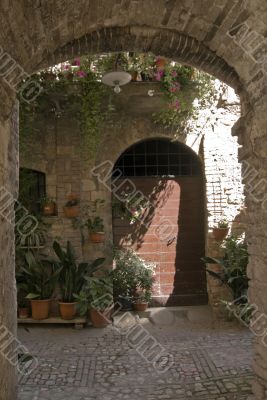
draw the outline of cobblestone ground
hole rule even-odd
[[[143,328],[173,356],[174,362],[166,372],[160,372],[135,349],[133,336],[130,343],[129,338],[118,329],[110,326],[104,330],[94,329],[89,327],[79,331],[69,327],[41,327],[19,328],[19,336],[23,343],[38,360],[38,367],[29,375],[20,377],[19,400],[110,400],[121,399],[138,400],[179,399],[204,400],[247,400],[251,398],[250,382],[253,376],[250,366],[252,361],[252,335],[247,329],[231,324],[222,324],[216,327],[208,324],[204,327],[198,324],[175,322],[171,326],[152,324],[146,319],[138,321],[139,333],[144,332]],[[162,368],[168,364],[169,359],[163,358]]]

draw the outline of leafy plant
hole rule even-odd
[[[39,203],[42,207],[43,206],[51,204],[55,204],[55,200],[54,199],[47,196],[40,198]]]
[[[229,227],[229,224],[227,220],[225,219],[223,219],[219,221],[217,225],[217,227],[221,229],[225,229]]]
[[[235,299],[241,298],[242,296],[246,295],[248,287],[247,267],[248,261],[248,256],[247,245],[244,239],[240,239],[234,236],[230,236],[229,238],[225,239],[223,246],[226,255],[222,258],[216,259],[218,258],[206,257],[201,259],[207,264],[217,264],[221,266],[223,270],[223,274],[216,273],[212,271],[207,268],[207,272],[216,279],[227,285],[232,291]]]
[[[17,278],[18,286],[19,290],[23,290],[27,294],[26,298],[31,300],[32,299],[39,299],[41,300],[50,299],[55,289],[58,279],[60,271],[60,268],[52,262],[48,260],[40,260],[31,252],[29,251],[24,254],[25,260],[24,265],[20,267],[19,271],[17,273]]]
[[[134,251],[129,249],[125,250],[116,250],[114,255],[114,259],[116,264],[116,268],[111,273],[113,279],[114,295],[116,301],[120,296],[132,298],[133,300],[136,295],[138,290],[141,290],[147,296],[151,293],[153,285],[154,280],[153,276],[154,272],[154,265],[147,263],[138,256]]]
[[[78,302],[78,309],[81,315],[86,315],[91,308],[96,310],[100,312],[103,312],[112,307],[113,301],[113,291],[112,278],[108,272],[103,272],[102,276],[87,277],[86,282],[83,287],[82,290],[78,296],[75,296]]]
[[[16,224],[16,228],[15,231],[16,241],[16,246],[22,248],[41,248],[45,245],[47,238],[47,232],[49,225],[49,224],[43,222],[43,220],[38,216],[34,216],[38,222],[35,228],[31,230],[27,231],[27,229],[25,229],[25,234],[21,229],[20,230]],[[16,214],[16,217],[19,221],[19,218]],[[26,224],[26,219],[25,222]]]
[[[75,254],[70,242],[68,240],[67,244],[66,249],[63,249],[59,243],[55,241],[53,244],[53,248],[59,260],[57,262],[60,268],[59,280],[60,290],[61,288],[62,301],[65,302],[70,303],[75,301],[75,294],[78,294],[81,290],[85,282],[86,277],[91,276],[98,268],[104,261],[104,258],[99,258],[91,262],[85,262],[77,264]]]
[[[85,223],[84,226],[88,228],[89,232],[97,233],[99,232],[103,232],[104,230],[104,223],[102,218],[98,216],[97,216],[93,218],[89,218]]]

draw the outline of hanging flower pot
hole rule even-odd
[[[105,233],[103,232],[90,232],[89,234],[89,238],[90,242],[95,243],[103,243],[105,240]]]
[[[213,236],[216,241],[221,241],[225,239],[229,231],[229,228],[213,228]]]
[[[70,207],[65,206],[64,209],[64,213],[65,217],[70,218],[74,218],[79,216],[79,208],[78,206],[74,206]]]
[[[228,221],[224,219],[220,221],[219,221],[217,226],[213,228],[213,236],[216,241],[221,241],[225,239],[229,231]]]
[[[79,203],[78,197],[75,194],[71,194],[68,196],[68,200],[63,209],[64,213],[64,215],[68,218],[74,218],[79,216],[79,211],[80,213],[79,206],[78,207]]]
[[[96,217],[88,219],[85,225],[88,229],[89,233],[89,238],[90,242],[95,243],[103,243],[105,239],[104,225],[103,220],[101,217],[97,216]]]

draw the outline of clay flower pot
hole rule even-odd
[[[166,60],[164,58],[158,57],[155,62],[156,66],[158,69],[162,69],[164,68],[166,64]]]
[[[148,304],[147,302],[144,302],[140,303],[134,303],[133,306],[135,311],[144,311],[148,308]]]
[[[92,325],[96,328],[104,328],[109,324],[110,316],[111,311],[107,312],[103,311],[103,313],[98,311],[95,309],[91,309],[90,312],[90,319],[92,323]]]
[[[64,207],[64,215],[68,218],[74,218],[78,216],[79,216],[79,207],[77,206],[73,206],[71,207]]]
[[[216,241],[220,241],[224,240],[227,235],[229,231],[229,228],[213,228],[213,236]]]
[[[18,310],[18,317],[21,319],[25,319],[29,317],[29,309],[26,307],[19,307]]]
[[[76,314],[76,308],[77,302],[69,303],[59,302],[59,307],[61,318],[65,320],[73,320]]]
[[[36,320],[38,320],[47,319],[49,315],[50,307],[51,300],[49,299],[45,300],[31,300],[32,318]]]
[[[90,242],[95,243],[103,243],[105,239],[105,233],[103,232],[90,232],[89,234],[89,238]]]
[[[50,203],[44,204],[42,208],[42,214],[45,216],[54,216],[56,213],[56,206],[54,202],[52,202]]]

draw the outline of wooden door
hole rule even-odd
[[[206,282],[205,270],[200,258],[205,255],[204,224],[204,202],[202,177],[198,175],[173,178],[143,177],[132,177],[131,181],[141,193],[149,199],[149,206],[144,210],[143,221],[132,224],[127,220],[113,216],[113,225],[114,245],[133,248],[142,258],[156,264],[156,271],[153,298],[154,305],[172,306],[177,305],[198,305],[207,303]],[[116,185],[123,187],[123,180],[117,180]]]

